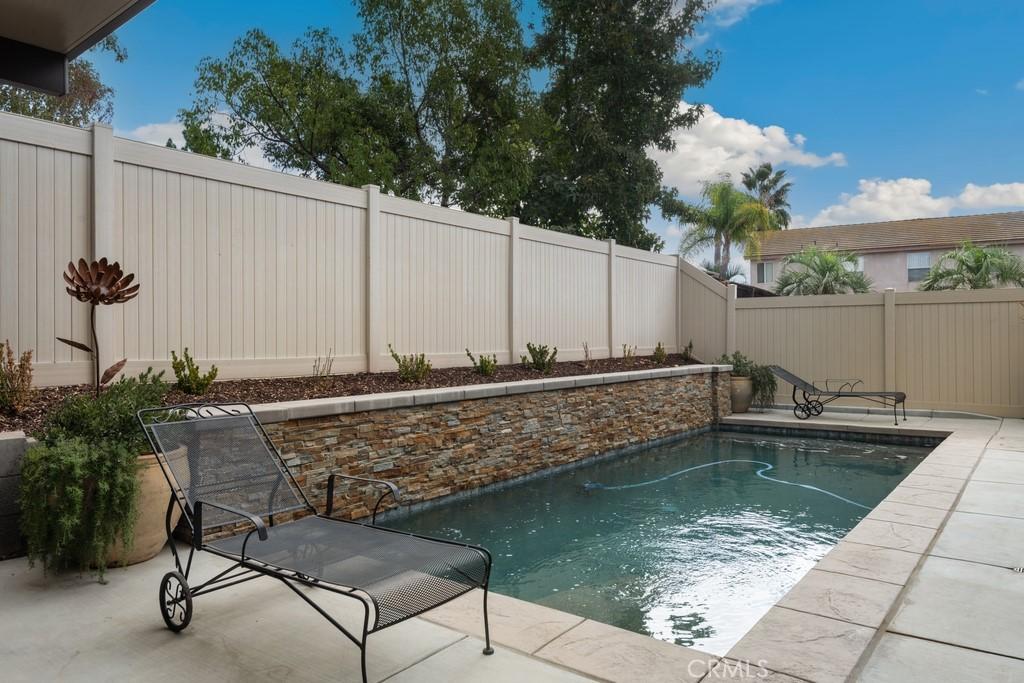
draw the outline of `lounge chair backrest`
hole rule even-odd
[[[190,514],[197,500],[229,506],[265,518],[272,515],[308,507],[304,497],[248,406],[223,407],[210,405],[168,410],[143,411],[140,415],[165,473],[186,500]],[[210,506],[203,510],[203,528],[209,528],[240,521],[237,516]]]
[[[818,394],[823,393],[811,383],[806,381],[790,372],[776,365],[770,365],[769,368],[777,377],[799,389],[809,394]]]

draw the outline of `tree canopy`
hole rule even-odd
[[[746,190],[752,194],[765,208],[773,213],[775,223],[779,229],[787,229],[791,219],[789,212],[790,205],[788,198],[789,193],[792,188],[792,183],[785,180],[786,170],[775,170],[770,162],[765,162],[755,168],[751,168],[741,174],[741,181]]]
[[[199,65],[194,104],[180,113],[188,150],[237,159],[245,148],[256,146],[276,167],[347,185],[378,184],[387,192],[495,216],[519,215],[527,223],[659,251],[663,241],[644,226],[652,207],[675,196],[672,190],[661,187],[662,173],[648,151],[672,149],[674,131],[697,122],[701,107],[680,105],[685,88],[703,86],[718,65],[714,52],[697,58],[685,45],[706,13],[710,0],[540,0],[544,23],[529,47],[518,18],[519,0],[358,0],[362,29],[354,39],[351,57],[327,30],[311,30],[285,52],[259,30],[240,37],[225,57],[204,59]]]
[[[871,291],[872,282],[863,273],[857,270],[858,256],[852,253],[825,249],[814,246],[809,246],[785,259],[783,272],[776,278],[775,292],[780,295],[810,295],[864,293]]]
[[[1003,247],[997,246],[979,246],[965,241],[960,247],[944,254],[940,258],[931,268],[919,288],[924,291],[963,289],[986,289],[998,287],[1024,287],[1024,259]]]

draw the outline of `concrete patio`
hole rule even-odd
[[[491,599],[491,623],[497,654],[483,657],[479,592],[470,594],[439,609],[370,637],[368,667],[373,681],[678,681],[766,680],[775,683],[844,681],[891,682],[946,680],[995,682],[1024,680],[1024,617],[1016,607],[1024,603],[1024,575],[1010,570],[1024,564],[1024,420],[913,417],[895,429],[884,414],[830,413],[798,426],[831,430],[950,435],[947,439],[799,583],[723,659],[498,594]],[[0,653],[4,680],[279,681],[359,680],[359,652],[297,598],[271,580],[249,582],[197,599],[193,624],[177,636],[164,629],[157,607],[157,583],[172,564],[168,551],[148,563],[108,572],[108,585],[72,574],[48,578],[21,559],[0,563]],[[727,424],[793,427],[792,413],[775,411],[727,418]],[[221,559],[204,554],[197,558],[198,577],[210,576],[224,565]],[[339,598],[328,606],[345,621],[354,618],[348,602]]]

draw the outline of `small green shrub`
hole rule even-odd
[[[732,376],[751,378],[754,405],[763,409],[773,405],[777,386],[777,381],[775,376],[767,366],[755,363],[738,351],[730,355],[722,355],[716,363],[733,365]]]
[[[659,341],[656,346],[652,354],[653,360],[658,364],[662,364],[666,362],[668,357],[668,354],[663,344]]]
[[[26,407],[31,396],[32,374],[32,350],[27,350],[22,353],[16,362],[13,348],[7,340],[0,345],[0,411],[18,413]]]
[[[426,360],[425,354],[412,354],[405,356],[400,356],[389,343],[388,350],[398,366],[398,375],[400,380],[404,382],[419,383],[426,379],[432,368],[431,363]]]
[[[202,374],[198,366],[194,361],[186,346],[180,359],[173,350],[171,351],[172,361],[172,368],[176,378],[176,387],[184,393],[197,396],[205,393],[218,374],[218,369],[216,365],[212,365],[209,372]]]
[[[160,406],[169,387],[163,380],[163,371],[155,375],[151,368],[136,377],[123,377],[111,385],[98,397],[82,394],[68,397],[47,419],[38,438],[49,446],[55,446],[59,442],[80,438],[89,444],[107,442],[122,445],[136,455],[150,451],[150,447],[137,421],[136,412],[142,409]]]
[[[682,358],[685,363],[691,363],[697,361],[693,355],[693,342],[691,338],[682,352]]]
[[[626,344],[622,344],[622,358],[627,366],[633,366],[636,356],[637,346],[635,345],[631,347]]]
[[[473,365],[475,371],[479,374],[485,376],[489,376],[493,375],[497,367],[497,362],[496,355],[491,355],[481,354],[477,359],[467,347],[466,353]]]
[[[535,345],[528,342],[527,349],[529,356],[525,355],[521,355],[521,362],[535,370],[545,374],[550,373],[556,361],[558,347],[551,349],[546,345]]]
[[[125,444],[113,442],[93,442],[83,437],[67,439],[59,438],[50,443],[42,443],[29,449],[23,460],[20,486],[21,528],[27,540],[27,552],[30,564],[40,561],[46,570],[72,567],[83,571],[94,566],[102,578],[109,549],[119,536],[127,549],[131,547],[138,497],[137,452]]]

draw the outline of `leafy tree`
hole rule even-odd
[[[1024,259],[1003,247],[995,246],[977,246],[966,240],[960,247],[945,254],[934,264],[918,289],[925,291],[965,289],[986,289],[998,287],[1024,287]]]
[[[663,199],[660,168],[648,155],[649,149],[671,150],[674,130],[692,126],[700,117],[701,107],[679,105],[685,89],[703,86],[717,68],[717,56],[712,52],[699,59],[685,45],[708,10],[708,0],[539,0],[545,16],[533,50],[534,65],[549,75],[549,86],[539,97],[544,121],[535,139],[538,149],[533,178],[522,209],[523,220],[545,227],[562,227],[587,236],[616,239],[620,244],[660,251],[664,242],[644,226],[652,205]]]
[[[80,57],[68,64],[68,92],[62,96],[49,95],[10,85],[0,85],[0,111],[4,111],[79,127],[85,127],[95,122],[110,123],[113,116],[113,89],[103,83],[93,63],[87,59]],[[92,52],[107,51],[112,53],[118,63],[125,62],[127,54],[114,35],[110,35],[92,48]]]
[[[365,76],[377,87],[395,93],[394,101],[403,121],[411,125],[411,135],[422,164],[423,196],[444,206],[456,205],[466,210],[498,216],[518,214],[518,205],[529,181],[535,104],[529,87],[527,55],[517,14],[519,0],[360,0],[359,7],[365,30],[355,38],[356,53]]]
[[[685,217],[691,226],[680,244],[680,254],[685,256],[709,246],[713,247],[713,264],[717,265],[717,271],[720,276],[727,279],[730,272],[731,251],[734,244],[745,244],[750,252],[756,252],[759,233],[775,229],[774,214],[763,206],[757,199],[737,189],[728,175],[723,175],[719,181],[706,183],[702,193],[704,207],[687,207]]]
[[[790,222],[788,195],[792,187],[792,183],[785,180],[786,170],[774,171],[772,163],[766,162],[755,168],[751,168],[741,174],[742,185],[767,209],[773,212],[776,223],[780,229],[786,229]]]
[[[205,58],[199,65],[193,108],[179,112],[187,150],[219,157],[239,159],[243,149],[256,145],[274,165],[320,179],[349,185],[380,184],[385,191],[416,198],[423,181],[416,164],[417,146],[397,90],[384,81],[364,90],[337,40],[325,30],[311,30],[295,42],[290,54],[283,54],[276,43],[260,30],[252,30],[237,40],[224,59]]]
[[[809,246],[783,260],[784,269],[777,279],[775,291],[780,295],[804,295],[866,293],[870,291],[872,283],[863,273],[856,270],[858,259],[857,254],[824,249],[814,246]]]

